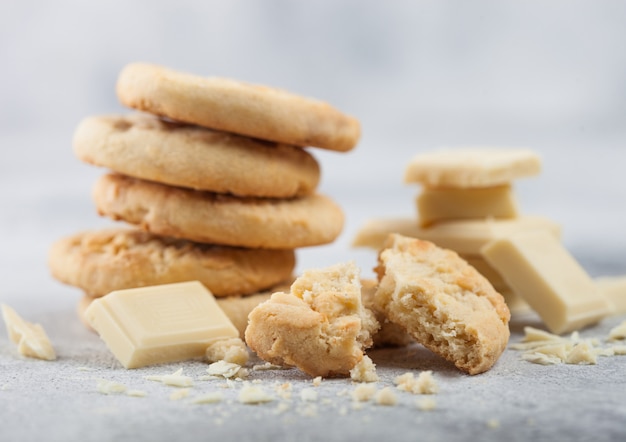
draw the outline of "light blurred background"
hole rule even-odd
[[[114,89],[117,74],[127,62],[147,61],[198,74],[222,76],[279,87],[328,102],[361,120],[363,135],[358,147],[348,155],[312,150],[323,166],[322,191],[336,199],[346,209],[346,230],[335,244],[300,251],[298,269],[355,259],[368,275],[376,262],[373,252],[350,249],[350,242],[359,226],[370,217],[415,216],[414,199],[419,189],[401,182],[405,165],[415,153],[445,146],[506,146],[534,148],[544,159],[543,175],[515,183],[524,213],[543,214],[563,224],[565,244],[593,274],[626,274],[626,2],[613,0],[511,1],[288,1],[146,0],[42,1],[0,0],[0,301],[29,295],[44,303],[54,303],[70,290],[50,279],[46,264],[47,249],[55,238],[111,223],[98,217],[90,198],[91,185],[104,170],[80,163],[71,153],[72,132],[83,116],[127,111],[117,102]]]

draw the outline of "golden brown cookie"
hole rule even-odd
[[[120,74],[117,84],[117,95],[121,102],[130,107],[173,119],[215,129],[282,143],[303,146],[313,146],[339,151],[350,151],[356,144],[360,136],[360,126],[357,120],[340,112],[324,102],[291,94],[285,91],[221,78],[197,76],[146,63],[134,63],[126,66]]]
[[[380,329],[373,335],[373,346],[378,348],[385,347],[397,347],[409,345],[413,340],[404,327],[401,326],[388,320],[384,312],[378,308],[374,302],[374,297],[378,284],[377,280],[371,279],[365,279],[361,281],[361,289],[363,305],[374,313],[376,319],[380,325]]]
[[[291,199],[275,199],[241,198],[174,187],[132,178],[117,174],[110,174],[102,177],[94,186],[93,197],[100,214],[137,225],[152,233],[208,243],[254,248],[287,249],[330,243],[339,235],[343,226],[343,211],[329,198],[317,194]]]
[[[189,241],[157,236],[143,231],[117,228],[79,233],[59,240],[51,247],[49,255],[49,266],[54,277],[62,282],[80,288],[95,298],[116,290],[195,280],[202,282],[216,297],[223,296],[253,293],[273,286],[289,278],[295,265],[294,250],[255,250],[193,243]]]
[[[317,161],[303,148],[258,140],[190,125],[168,122],[151,115],[138,113],[125,116],[101,116],[85,118],[79,125],[74,136],[74,151],[81,160],[131,176],[182,187],[243,196],[273,197],[282,198],[313,193],[319,181],[320,170]]]
[[[391,234],[379,255],[379,264],[376,269],[379,279],[379,285],[374,298],[375,304],[386,313],[388,319],[401,325],[421,344],[453,363],[460,369],[470,374],[478,374],[491,368],[508,344],[510,313],[503,298],[484,277],[453,251],[440,248],[427,241]]]
[[[292,285],[290,293],[278,292],[273,294],[270,300],[259,305],[250,313],[248,326],[245,333],[245,339],[250,348],[261,358],[273,364],[295,366],[311,376],[345,376],[364,358],[363,349],[372,345],[372,335],[379,328],[372,312],[363,306],[361,300],[361,288],[358,268],[352,263],[344,263],[325,268],[305,271]]]

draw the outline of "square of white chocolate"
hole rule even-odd
[[[492,218],[515,218],[518,214],[517,203],[510,185],[503,185],[479,188],[424,188],[416,199],[419,223],[424,227],[437,222],[449,220]]]
[[[480,256],[480,250],[487,243],[497,238],[528,230],[541,229],[549,231],[556,238],[560,238],[561,232],[560,225],[546,218],[534,216],[523,216],[512,219],[486,219],[454,220],[437,223],[428,227],[420,227],[416,219],[404,218],[376,219],[368,221],[357,233],[353,241],[352,245],[356,247],[367,247],[379,250],[390,233],[395,233],[432,242],[441,247],[453,250],[460,254]]]
[[[421,153],[414,156],[407,166],[404,179],[405,183],[419,183],[426,186],[435,187],[453,187],[462,188],[495,186],[509,183],[514,179],[537,175],[541,170],[541,158],[531,150],[523,149],[469,148],[457,148]]]
[[[215,341],[238,336],[238,331],[217,304],[214,297],[199,281],[145,287],[112,292],[101,298],[94,300],[85,312],[85,317],[100,336],[114,355],[125,368],[135,368],[154,364],[186,360],[204,356],[207,347]]]
[[[611,313],[609,304],[596,285],[585,271],[555,236],[545,231],[536,230],[518,233],[509,237],[497,239],[483,247],[482,254],[490,265],[497,270],[513,291],[524,299],[538,314],[551,332],[559,334],[575,330],[598,321]]]

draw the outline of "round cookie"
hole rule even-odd
[[[312,377],[321,376],[325,377],[348,375],[364,358],[364,349],[372,346],[372,336],[378,329],[379,325],[372,312],[365,308],[361,301],[361,287],[358,269],[354,263],[348,262],[320,269],[307,270],[293,282],[289,292],[275,292],[268,301],[259,305],[250,312],[245,333],[246,344],[262,359],[276,365],[295,366]]]
[[[80,288],[95,298],[116,290],[194,280],[200,281],[217,297],[253,293],[273,286],[289,278],[295,265],[295,255],[293,250],[254,250],[193,243],[189,241],[157,236],[142,231],[118,228],[86,232],[60,239],[52,245],[49,254],[49,266],[53,277],[64,283]]]
[[[172,185],[221,193],[231,193],[235,195],[284,198],[313,193],[319,182],[320,170],[318,163],[312,155],[302,148],[249,138],[190,125],[168,122],[152,115],[138,113],[133,115],[88,117],[81,122],[75,131],[73,143],[75,155],[85,162],[108,168],[126,175]]]
[[[505,349],[510,335],[508,324],[511,315],[503,298],[483,276],[453,251],[440,248],[430,242],[391,233],[379,255],[379,264],[376,270],[379,280],[379,285],[374,296],[374,304],[384,312],[389,320],[403,326],[415,340],[453,363],[460,369],[470,374],[478,374],[491,368]]]
[[[146,63],[134,63],[126,66],[119,75],[117,86],[117,96],[124,105],[176,120],[220,130],[277,142],[301,146],[312,146],[339,151],[350,151],[356,144],[360,136],[360,126],[357,120],[340,112],[328,104],[314,99],[302,97],[277,89],[235,81],[223,78],[197,76]]]
[[[329,198],[317,194],[291,199],[236,198],[231,196],[183,189],[128,177],[118,174],[108,174],[98,180],[92,192],[99,214],[138,225],[151,233],[187,239],[193,241],[252,248],[287,249],[330,243],[340,234],[343,226],[343,211]]]

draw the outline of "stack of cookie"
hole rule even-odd
[[[147,64],[130,64],[120,73],[116,93],[123,104],[143,112],[131,115],[90,117],[81,122],[74,136],[74,151],[82,161],[112,170],[97,181],[93,190],[93,197],[99,214],[129,223],[135,227],[85,232],[57,241],[50,251],[50,265],[53,276],[65,283],[81,288],[91,297],[102,296],[114,290],[198,279],[218,297],[251,294],[270,288],[291,278],[295,263],[295,248],[331,243],[343,228],[343,212],[332,200],[316,192],[320,176],[319,163],[304,147],[309,146],[344,152],[356,146],[360,133],[359,122],[322,102],[293,95],[283,91],[217,78],[198,77]]]
[[[369,221],[358,233],[354,241],[354,246],[365,246],[377,249],[381,248],[388,234],[395,233],[430,241],[438,245],[455,251],[489,280],[497,291],[502,293],[512,311],[519,311],[528,307],[523,300],[514,294],[499,273],[488,264],[481,254],[480,249],[493,239],[526,230],[545,229],[559,237],[561,227],[546,218],[520,215],[512,186],[513,180],[538,174],[541,169],[541,160],[533,151],[519,149],[449,149],[416,155],[406,167],[405,182],[421,184],[422,188],[416,199],[418,219],[382,219]]]

